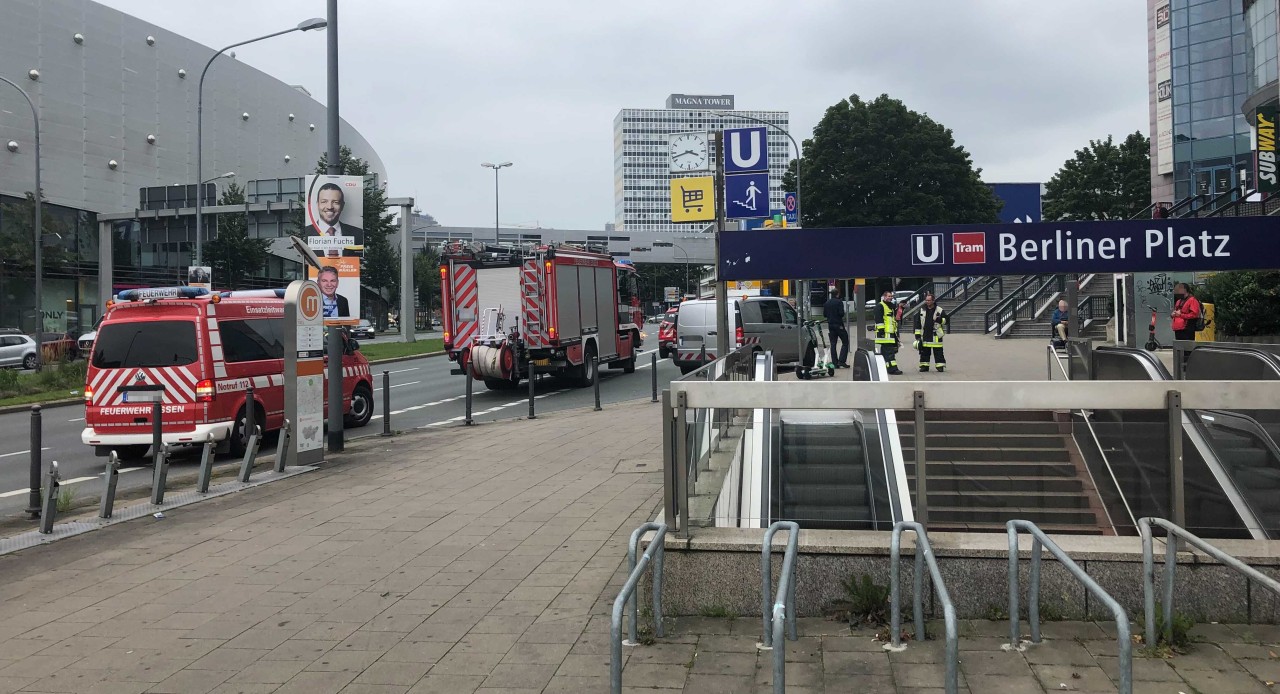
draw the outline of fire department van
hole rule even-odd
[[[266,432],[281,429],[284,417],[284,289],[212,293],[202,288],[168,287],[123,291],[108,306],[90,354],[84,393],[86,425],[80,438],[102,457],[114,449],[123,459],[144,457],[152,440],[152,402],[138,402],[147,388],[162,387],[162,439],[167,444],[202,444],[212,433],[220,452],[243,453],[247,437],[244,431],[248,387],[254,388],[255,420]],[[344,337],[343,399],[346,427],[362,427],[372,418],[374,404],[371,371],[356,342]]]

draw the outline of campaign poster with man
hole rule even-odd
[[[349,325],[358,323],[360,312],[360,266],[364,243],[363,216],[363,195],[364,179],[360,176],[310,175],[305,178],[306,199],[305,216],[306,221],[305,240],[321,262],[321,268],[308,268],[308,277],[320,286],[324,321],[328,325]]]

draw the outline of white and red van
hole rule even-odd
[[[211,433],[221,452],[244,452],[247,390],[254,388],[255,422],[267,432],[280,429],[284,420],[284,289],[212,293],[202,288],[169,287],[125,290],[110,302],[89,355],[85,391],[85,427],[80,438],[102,457],[113,449],[123,458],[144,457],[152,441],[152,402],[140,402],[140,391],[162,389],[162,439],[167,444],[202,444]],[[344,336],[343,377],[343,405],[347,427],[367,425],[374,411],[373,386],[369,365],[355,342]]]

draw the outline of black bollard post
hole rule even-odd
[[[389,371],[384,370],[382,375],[383,377],[383,427],[382,436],[392,436],[391,421]]]
[[[153,459],[156,471],[158,472],[162,457],[164,454],[162,436],[162,402],[158,399],[153,402],[152,413],[153,426],[152,429],[152,443]]]
[[[42,419],[41,408],[38,404],[31,408],[29,452],[30,461],[29,482],[29,496],[27,512],[32,520],[38,519],[41,515],[42,453]]]
[[[658,360],[657,353],[653,352],[651,355],[651,374],[652,396],[651,403],[658,403],[658,383],[657,364]]]
[[[595,405],[593,410],[598,411],[602,411],[600,396],[600,382],[599,361],[598,357],[593,357],[593,370],[594,374],[593,385]]]
[[[44,491],[43,510],[41,514],[40,533],[47,534],[52,533],[57,511],[60,483],[60,474],[58,470],[58,464],[55,459],[51,464],[49,475],[49,481]]]
[[[535,365],[532,356],[530,356],[528,362],[528,419],[536,419],[535,408]]]
[[[253,387],[249,386],[246,391],[245,412],[245,425],[243,429],[244,440],[247,442],[249,436],[256,431],[256,407],[255,392]]]
[[[474,421],[472,417],[473,405],[472,401],[473,391],[473,379],[469,373],[464,374],[466,379],[465,388],[465,412],[464,425],[474,425]]]

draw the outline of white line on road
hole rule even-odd
[[[4,454],[0,454],[0,458],[29,454],[31,452],[29,448],[26,450],[13,452]],[[41,450],[44,451],[50,450],[50,447],[42,447]]]
[[[118,473],[122,474],[125,473],[145,469],[139,466],[137,467],[129,467],[118,469]]]
[[[20,495],[29,493],[29,488],[25,488],[23,489],[15,490],[8,492],[0,493],[0,498],[7,498]]]
[[[85,421],[85,417],[83,417],[79,418],[72,419],[66,420],[70,423]]]
[[[389,372],[391,374],[402,373],[412,371],[419,370],[420,367],[415,367],[411,368],[398,370],[394,370]]]
[[[391,385],[390,388],[394,389],[395,388],[404,386],[418,384],[422,381],[414,381],[412,382],[408,382],[396,384]],[[381,386],[374,389],[374,392],[378,392],[381,390]]]
[[[60,485],[65,485],[74,484],[87,481],[92,481],[100,479],[100,476],[90,476],[86,477],[81,477],[60,481]]]

